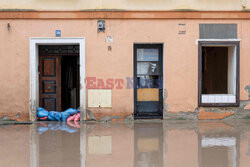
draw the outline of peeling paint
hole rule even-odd
[[[102,122],[108,122],[112,120],[110,116],[106,115],[106,116],[100,119],[99,121]]]
[[[0,122],[2,121],[6,122],[7,121],[24,122],[30,121],[29,120],[29,114],[27,113],[22,113],[18,112],[16,113],[1,113],[0,116]]]
[[[134,118],[132,114],[129,115],[124,117],[124,122],[130,122],[134,120]]]
[[[244,88],[247,92],[248,90],[248,97],[250,100],[250,85],[248,85]]]
[[[87,110],[87,120],[90,121],[94,121],[107,122],[117,120],[121,120],[121,116],[117,115],[119,116],[112,116],[106,115],[102,117],[98,120],[97,119],[94,115],[90,110]]]
[[[250,103],[246,104],[244,106],[244,110],[250,110]]]
[[[19,111],[15,116],[17,118],[19,118],[21,115]]]
[[[173,112],[170,111],[166,112],[166,117],[164,117],[168,120],[198,120],[198,113],[194,112],[182,112],[184,111],[177,112]]]
[[[165,88],[164,91],[163,96],[164,94],[163,99],[163,119],[166,119],[166,114],[169,108],[168,102],[167,104],[166,101],[168,97],[168,92]]]
[[[112,115],[111,120],[117,119],[121,119],[121,117],[119,116],[113,116]]]
[[[29,104],[31,105],[29,106],[30,112],[29,114],[30,118],[31,121],[36,121],[37,120],[36,115],[36,111],[37,113],[36,108],[36,101],[34,100],[32,101],[31,99]]]
[[[250,100],[244,100],[240,101],[240,106],[238,107],[198,107],[193,111],[184,112],[184,111],[175,112],[167,111],[165,113],[165,119],[170,120],[212,120],[220,120],[224,119],[228,120],[235,119],[250,119]]]
[[[10,120],[8,116],[2,116],[0,119],[1,120],[5,121],[6,120]]]
[[[203,110],[207,111],[212,112],[218,112],[218,109],[210,108],[206,108]]]
[[[233,112],[219,112],[221,113],[217,112],[201,111],[199,113],[199,120],[205,120],[203,119],[207,120],[209,119],[218,120],[216,119],[220,120],[223,119],[227,117],[236,114]]]
[[[86,119],[91,120],[92,120],[96,121],[97,119],[96,118],[90,110],[87,110],[87,112],[88,118]]]
[[[168,97],[168,92],[165,88],[164,90],[164,97],[163,97],[165,101]]]
[[[169,107],[170,106],[166,103],[164,103],[164,111],[167,111]]]

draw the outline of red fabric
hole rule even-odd
[[[75,114],[71,116],[70,115],[67,119],[67,122],[71,121],[75,121],[74,120],[76,116],[76,114]]]
[[[77,113],[74,120],[75,122],[80,121],[80,113]]]
[[[48,119],[47,115],[46,117],[40,117],[42,118],[37,117],[38,120],[47,120]]]

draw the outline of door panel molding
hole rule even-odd
[[[41,66],[42,70],[41,68],[42,74],[42,76],[45,77],[55,77],[56,75],[56,67],[55,69],[56,65],[56,58],[52,58],[46,57],[48,58],[44,58],[42,61],[42,68]],[[46,69],[45,64],[46,64],[45,61],[54,61],[50,64],[52,65],[53,62],[53,68],[54,66],[53,71],[50,75],[47,70],[46,72],[45,69]],[[47,72],[46,74],[44,73]]]
[[[52,110],[61,111],[61,63],[61,57],[60,55],[56,55],[50,56],[52,55],[39,55],[39,67],[42,66],[42,68],[40,68],[39,83],[39,95],[40,107],[42,107],[49,111]],[[48,98],[48,97],[57,99],[56,100],[56,107],[51,107],[42,102],[44,98]],[[44,72],[49,74],[45,75],[44,76]],[[55,104],[51,104],[52,106]],[[51,61],[53,62],[48,62]]]

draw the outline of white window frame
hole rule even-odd
[[[39,106],[39,82],[38,65],[39,61],[38,46],[41,45],[73,45],[78,44],[79,46],[80,72],[80,106],[81,120],[86,120],[86,89],[85,80],[86,76],[85,71],[85,38],[83,37],[61,38],[49,38],[51,37],[45,38],[37,38],[34,37],[30,38],[30,90],[29,111],[31,121],[36,121],[36,115],[37,109]]]

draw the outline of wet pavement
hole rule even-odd
[[[184,121],[154,121],[127,123],[89,123],[85,124],[75,123],[40,122],[29,125],[0,125],[0,167],[84,167],[164,167],[250,167],[250,121],[244,120],[231,122],[209,121],[196,122]]]

